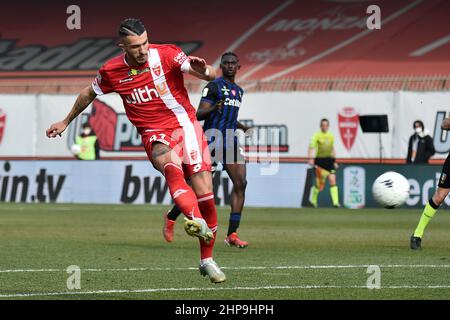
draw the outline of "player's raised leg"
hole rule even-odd
[[[245,192],[247,184],[246,175],[246,165],[242,163],[232,163],[230,164],[225,164],[224,166],[233,184],[233,188],[231,194],[231,211],[229,221],[229,225],[227,235],[225,239],[225,244],[229,246],[234,246],[240,248],[244,248],[248,246],[248,242],[240,239],[237,234],[237,230],[239,227],[243,208],[245,200]]]
[[[418,224],[413,234],[410,239],[410,245],[411,249],[416,250],[421,249],[421,243],[424,232],[426,227],[432,218],[435,214],[439,207],[450,192],[450,153],[446,159],[444,163],[438,184],[438,187],[436,191],[425,207],[422,214]],[[441,126],[441,130],[450,130],[450,117],[447,117],[442,121]]]
[[[201,238],[205,241],[209,241],[212,239],[213,235],[211,231],[207,226],[201,214],[197,201],[197,196],[185,180],[180,157],[168,146],[160,142],[153,142],[151,150],[151,160],[155,168],[164,174],[171,195],[175,203],[184,215],[192,221],[196,222],[197,227],[195,231],[188,234]]]

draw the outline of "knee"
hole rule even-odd
[[[193,175],[190,177],[193,189],[197,196],[199,196],[203,195],[207,193],[211,193],[213,190],[212,180],[211,173],[206,171],[202,171]]]
[[[241,179],[235,182],[237,183],[234,184],[234,188],[237,193],[244,193],[246,189],[247,185],[247,180],[245,179]]]

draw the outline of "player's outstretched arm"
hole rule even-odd
[[[88,86],[81,91],[68,115],[62,121],[52,124],[49,129],[46,130],[46,134],[48,138],[53,138],[60,134],[65,130],[72,120],[76,118],[95,98],[96,94],[93,89],[92,86]]]
[[[189,74],[190,74],[200,79],[207,81],[211,81],[215,79],[216,77],[216,72],[214,68],[210,65],[207,65],[206,61],[203,59],[198,57],[192,56],[189,57],[190,67]]]
[[[450,117],[445,118],[442,122],[441,127],[442,130],[450,130]]]

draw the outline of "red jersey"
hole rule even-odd
[[[187,91],[184,86],[183,73],[189,71],[189,59],[178,46],[165,44],[161,45],[152,44],[149,48],[148,61],[139,67],[132,67],[127,64],[124,54],[111,59],[102,66],[92,84],[95,94],[100,95],[115,92],[121,96],[128,118],[141,135],[145,130],[166,129],[173,129],[189,125],[196,120],[196,112],[189,100]]]

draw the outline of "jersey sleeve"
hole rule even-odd
[[[94,91],[97,95],[101,95],[109,93],[114,91],[114,90],[110,82],[104,67],[103,65],[99,70],[96,77],[93,81],[92,83],[92,87]]]
[[[219,97],[218,88],[216,84],[212,82],[209,82],[204,88],[202,91],[201,103],[203,101],[213,104],[214,104],[218,101]]]
[[[172,70],[178,70],[184,73],[185,73],[189,72],[190,68],[190,62],[188,56],[177,46],[173,45],[169,45],[167,50],[168,54],[168,64]]]

